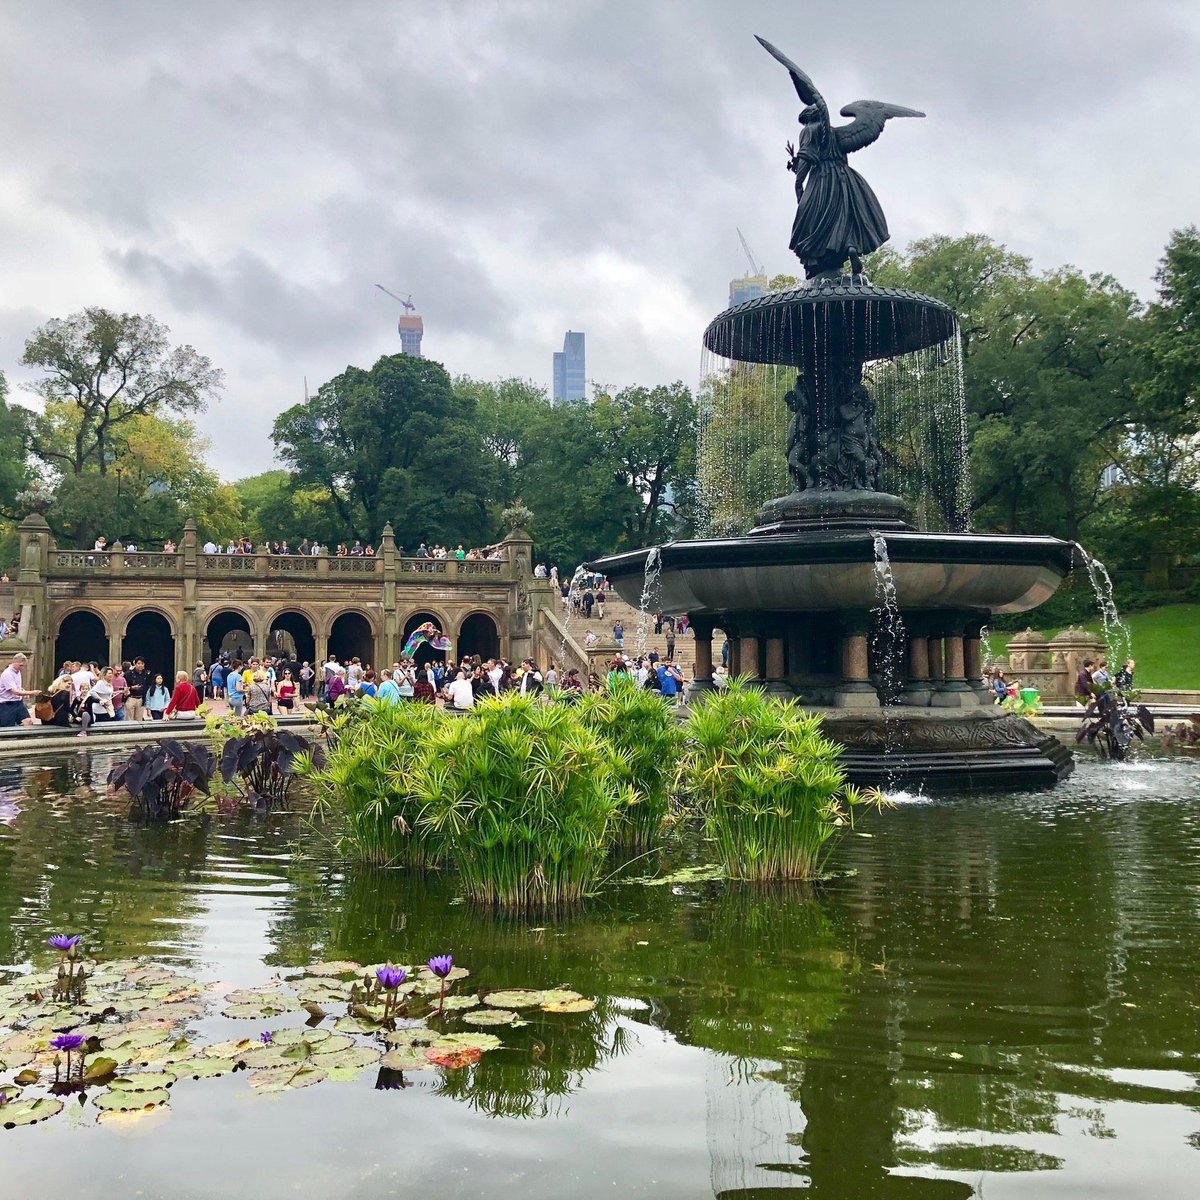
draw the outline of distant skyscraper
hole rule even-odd
[[[769,282],[765,274],[748,274],[740,278],[731,280],[729,286],[729,306],[732,307],[747,301],[761,297],[767,293]]]
[[[586,392],[585,347],[585,335],[581,332],[568,331],[564,336],[563,351],[553,353],[553,386],[552,397],[555,402],[584,400]]]
[[[406,313],[399,318],[398,329],[401,341],[401,349],[404,354],[416,357],[422,357],[421,345],[423,330],[423,320],[419,315]]]

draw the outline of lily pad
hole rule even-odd
[[[481,1009],[464,1013],[462,1019],[465,1023],[475,1025],[511,1025],[517,1022],[517,1013],[507,1009]]]
[[[596,1001],[589,999],[580,998],[572,1000],[544,1003],[540,1006],[542,1010],[551,1013],[580,1013],[590,1011],[596,1007]]]
[[[326,1040],[331,1036],[329,1030],[298,1027],[274,1031],[272,1038],[272,1044],[290,1045],[303,1041],[307,1042],[315,1048],[317,1044]]]
[[[387,1032],[384,1039],[387,1044],[399,1047],[409,1047],[420,1044],[431,1044],[435,1041],[440,1040],[442,1036],[424,1027],[410,1027]]]
[[[167,1026],[157,1029],[148,1028],[134,1029],[130,1028],[118,1031],[101,1039],[101,1044],[105,1049],[134,1051],[147,1049],[162,1044],[172,1037],[172,1031]]]
[[[543,991],[534,989],[510,989],[490,992],[484,998],[484,1002],[491,1007],[503,1009],[513,1009],[538,1006],[542,1001]]]
[[[476,996],[470,995],[448,995],[434,1010],[432,1015],[436,1015],[438,1008],[448,1011],[461,1011],[478,1007],[480,1002]]]
[[[399,1048],[384,1055],[381,1065],[387,1069],[397,1071],[411,1071],[431,1069],[433,1065],[425,1056],[422,1051],[409,1048]]]
[[[83,1079],[84,1083],[94,1083],[105,1079],[117,1070],[119,1064],[115,1058],[101,1055],[96,1055],[85,1061]]]
[[[34,1084],[39,1080],[39,1072],[31,1068],[20,1071],[15,1077],[14,1081],[17,1085],[26,1086]]]
[[[206,1057],[202,1055],[174,1063],[174,1069],[180,1078],[202,1079],[217,1077],[228,1073],[233,1070],[234,1064],[233,1059]]]
[[[541,1004],[561,1003],[582,998],[582,994],[565,988],[548,989],[541,992]]]
[[[64,1107],[62,1101],[49,1097],[40,1097],[7,1104],[0,1111],[0,1123],[6,1128],[33,1124],[57,1115]]]
[[[461,1069],[479,1062],[482,1056],[482,1052],[478,1047],[464,1046],[449,1048],[443,1048],[436,1045],[425,1050],[425,1056],[432,1064],[448,1069]]]
[[[247,1038],[217,1043],[203,1047],[202,1052],[205,1056],[220,1059],[226,1059],[236,1060],[243,1056],[245,1052],[259,1044],[253,1040]]]
[[[237,1060],[243,1063],[251,1069],[268,1068],[287,1065],[289,1061],[288,1052],[290,1047],[284,1044],[276,1045],[263,1045],[259,1044],[237,1055]]]
[[[331,1081],[352,1081],[358,1077],[364,1069],[381,1061],[379,1050],[364,1046],[356,1046],[349,1049],[330,1054],[324,1054],[314,1060],[313,1064],[326,1073],[327,1078]]]
[[[328,976],[339,976],[344,974],[361,972],[363,968],[360,964],[350,961],[328,961],[310,965],[304,969],[306,975],[319,977]]]
[[[480,1032],[465,1031],[458,1033],[441,1035],[434,1044],[434,1048],[465,1047],[473,1047],[483,1051],[498,1049],[503,1043],[496,1035]]]
[[[289,1003],[276,1003],[264,1002],[260,1003],[228,1005],[223,1011],[222,1016],[233,1019],[257,1019],[275,1016],[294,1010],[294,1006]]]
[[[250,1086],[257,1092],[266,1093],[297,1089],[320,1083],[326,1078],[324,1071],[303,1063],[293,1066],[276,1067],[253,1072],[249,1078]]]
[[[94,1106],[102,1111],[128,1111],[155,1106],[167,1102],[170,1098],[168,1090],[164,1087],[145,1091],[135,1091],[117,1088],[112,1088],[93,1098],[92,1102]]]
[[[110,1089],[132,1092],[148,1092],[171,1087],[177,1081],[177,1077],[174,1073],[166,1072],[147,1072],[124,1076],[120,1076],[113,1079],[110,1085]]]
[[[317,1055],[324,1055],[348,1049],[354,1045],[353,1039],[344,1033],[331,1034],[312,1045],[313,1053]]]
[[[359,1017],[349,1016],[344,1016],[337,1019],[334,1023],[334,1028],[340,1031],[351,1033],[369,1034],[378,1032],[379,1027],[377,1022],[369,1021]]]

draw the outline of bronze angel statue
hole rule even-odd
[[[758,36],[759,43],[788,70],[798,95],[806,105],[799,115],[801,129],[796,147],[788,142],[789,167],[796,175],[797,210],[789,246],[804,265],[807,278],[838,275],[848,258],[854,273],[861,273],[860,256],[872,252],[888,240],[889,232],[880,204],[866,180],[848,165],[848,155],[876,141],[889,117],[922,117],[926,114],[903,106],[868,100],[854,101],[841,109],[841,115],[853,118],[849,125],[832,127],[828,106],[808,75],[766,40]]]

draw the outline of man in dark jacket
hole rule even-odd
[[[136,657],[130,670],[124,672],[129,691],[125,704],[126,719],[132,721],[142,721],[146,691],[152,680],[143,658]]]

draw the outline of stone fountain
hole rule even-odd
[[[805,284],[729,308],[703,334],[707,350],[735,364],[762,364],[796,371],[785,401],[790,414],[785,455],[794,491],[766,504],[745,536],[673,542],[596,561],[626,602],[640,603],[649,558],[661,572],[658,608],[687,613],[696,637],[694,693],[712,688],[713,633],[719,629],[730,642],[730,673],[755,678],[779,696],[794,696],[825,713],[827,733],[846,746],[845,762],[853,780],[937,786],[938,782],[1049,785],[1072,770],[1070,751],[1030,723],[995,706],[981,679],[980,633],[992,614],[1028,611],[1047,600],[1071,567],[1071,544],[1049,537],[969,534],[965,506],[949,532],[917,531],[905,500],[880,486],[892,448],[881,435],[868,367],[958,341],[957,317],[945,304],[929,296],[871,285],[860,259],[888,239],[887,225],[874,193],[846,158],[878,138],[889,118],[924,116],[912,108],[858,100],[840,110],[852,122],[834,127],[826,104],[809,77],[773,46],[758,40],[785,66],[803,103],[797,145],[787,145],[798,201],[790,246],[805,266]]]

